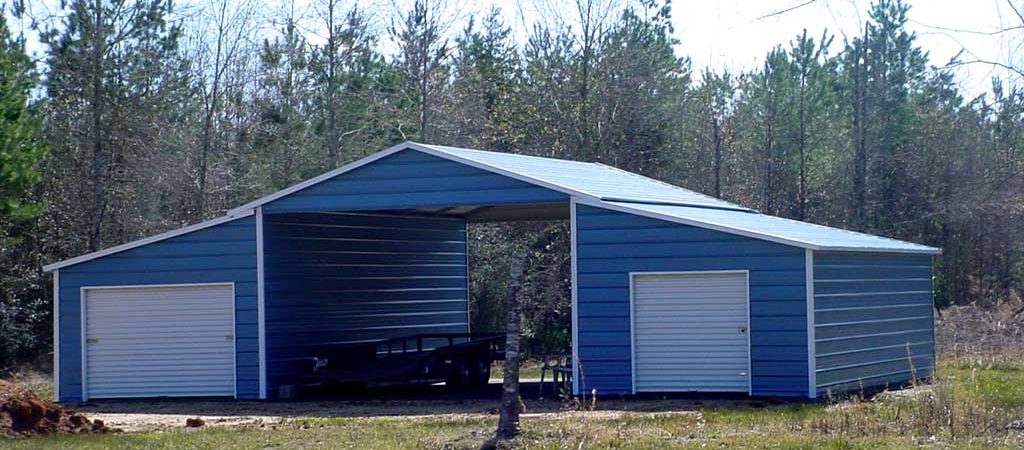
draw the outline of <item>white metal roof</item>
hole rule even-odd
[[[51,271],[212,226],[253,214],[255,208],[404,150],[414,150],[461,163],[568,194],[581,203],[681,223],[729,232],[816,250],[919,253],[934,254],[941,253],[937,248],[760,214],[755,210],[623,170],[601,164],[406,142],[231,210],[223,217],[45,266],[44,271]]]
[[[396,153],[405,150],[415,150],[496,173],[578,197],[594,200],[645,202],[697,206],[752,211],[745,207],[633,173],[601,164],[469,149],[405,142],[352,163],[241,206],[231,210],[229,214],[242,213]]]
[[[703,227],[819,251],[845,251],[938,254],[942,252],[937,248],[856,232],[746,211],[728,210],[669,205],[602,201],[596,202],[580,201],[580,203],[694,226]]]
[[[598,163],[591,163],[441,146],[429,145],[431,149],[460,159],[473,161],[483,165],[515,173],[532,179],[545,181],[551,184],[564,187],[568,194],[583,195],[608,201],[618,201],[683,205],[736,210],[753,211],[745,207],[617,168]]]

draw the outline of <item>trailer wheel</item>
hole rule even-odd
[[[471,369],[465,360],[454,360],[449,367],[445,379],[445,383],[448,388],[461,389],[470,384],[471,380]]]
[[[491,364],[489,360],[483,359],[471,361],[470,386],[477,389],[486,387],[489,382],[491,370]]]

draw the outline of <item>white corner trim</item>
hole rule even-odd
[[[630,369],[631,383],[631,394],[635,396],[637,392],[636,383],[637,374],[636,353],[636,318],[635,295],[635,274],[629,273],[629,302],[630,354],[631,367]]]
[[[53,271],[53,372],[54,402],[60,402],[60,320],[60,293],[59,270]]]
[[[579,364],[579,356],[578,349],[579,341],[578,280],[577,273],[578,269],[577,258],[578,250],[576,202],[576,197],[570,197],[570,234],[571,246],[570,250],[571,260],[571,325],[572,329],[570,346],[571,346],[572,367],[573,371],[572,377],[573,391],[573,395],[580,395]]]
[[[233,350],[232,354],[233,378],[232,382],[233,388],[233,394],[231,398],[238,399],[238,341],[239,337],[238,328],[237,309],[238,311],[236,285],[233,281],[231,284],[232,320],[232,331],[233,343],[232,341]]]
[[[752,349],[752,336],[753,332],[752,327],[751,295],[750,270],[744,270],[746,281],[746,297],[747,309],[746,307],[747,331],[746,333],[747,337],[748,368],[747,372],[748,378],[748,395],[753,397],[753,378]]]
[[[267,399],[267,375],[265,325],[265,279],[264,256],[264,236],[263,215],[261,206],[255,209],[256,221],[256,252],[257,274],[257,291],[258,333],[258,359],[259,381],[259,399]]]
[[[80,341],[80,387],[81,385],[80,393],[81,401],[84,402],[88,401],[87,380],[87,335],[86,326],[87,322],[86,311],[86,286],[79,287],[79,297],[80,309],[79,313]]]
[[[816,361],[815,313],[814,292],[814,250],[806,249],[805,254],[806,316],[807,326],[808,381],[808,397],[812,399],[817,398]]]
[[[232,221],[254,214],[250,212],[238,215],[233,215],[225,216],[166,232],[99,251],[90,253],[73,258],[51,264],[43,267],[43,271],[50,272],[66,267],[99,258],[171,238],[186,234]]]

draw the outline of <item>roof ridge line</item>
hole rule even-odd
[[[758,211],[740,206],[728,206],[710,205],[690,203],[680,201],[662,200],[645,200],[626,197],[602,196],[600,200],[608,202],[635,204],[641,204],[661,206],[671,206],[717,210],[741,212],[751,214],[760,214]]]
[[[535,159],[550,160],[569,163],[586,165],[587,164],[594,164],[593,162],[572,160],[573,159],[564,159],[552,157],[500,151],[475,149],[470,148],[431,144],[426,144],[410,141],[417,144],[433,148],[440,151],[446,151],[443,149],[452,149],[461,151],[465,151],[477,153],[482,153],[495,154]]]

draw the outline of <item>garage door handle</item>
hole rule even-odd
[[[747,332],[747,328],[745,327],[738,327],[738,332],[742,334],[744,334]]]
[[[225,340],[228,341],[232,341],[234,338],[234,336],[229,334],[230,335],[225,335]]]
[[[99,341],[99,339],[97,338],[89,338],[85,341],[89,344],[97,344]]]

